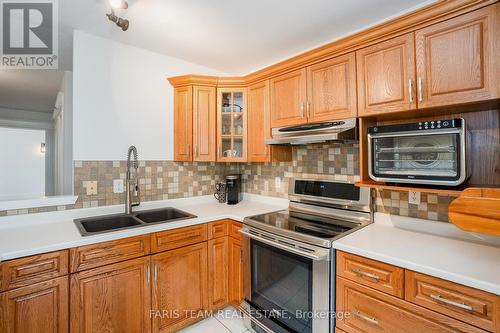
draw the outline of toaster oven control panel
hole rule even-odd
[[[368,128],[368,133],[373,134],[381,133],[398,132],[420,131],[431,130],[447,129],[452,128],[461,128],[463,125],[463,119],[457,119],[432,120],[406,124],[385,125],[381,126],[374,126]]]

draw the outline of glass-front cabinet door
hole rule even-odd
[[[245,162],[247,159],[247,119],[246,92],[246,88],[218,88],[218,126],[217,134],[218,139],[217,160],[231,162]]]

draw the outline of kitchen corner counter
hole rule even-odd
[[[160,208],[173,207],[198,216],[195,218],[165,223],[83,237],[80,234],[72,219],[112,214],[123,213],[124,209],[123,205],[112,206],[23,215],[0,217],[0,262],[21,257],[65,249],[161,231],[205,223],[216,220],[229,218],[241,222],[245,217],[284,209],[288,208],[288,200],[249,194],[244,194],[244,200],[236,205],[219,204],[211,195],[206,196],[149,202],[143,203],[138,211]]]
[[[500,247],[464,240],[456,239],[456,237],[472,239],[477,236],[464,233],[452,225],[424,220],[391,216],[393,215],[376,213],[374,223],[358,231],[348,235],[334,242],[335,249],[398,266],[407,269],[433,276],[478,289],[500,295]],[[488,239],[491,241],[500,243],[500,236],[496,239]],[[412,224],[418,226],[413,230],[408,230]],[[431,230],[440,233],[441,235],[430,234]]]

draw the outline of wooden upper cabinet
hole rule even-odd
[[[216,87],[194,86],[193,89],[193,161],[216,161]]]
[[[306,69],[304,68],[276,77],[270,80],[270,101],[271,123],[271,128],[280,127],[307,123],[306,110],[306,100],[307,96],[306,81]]]
[[[218,93],[217,128],[217,161],[226,162],[246,162],[247,158],[247,89],[242,87],[237,88],[221,88],[217,89]]]
[[[309,122],[319,122],[356,117],[357,113],[356,86],[356,69],[355,52],[307,67],[307,90],[308,88],[307,116]]]
[[[70,307],[71,319],[71,333],[120,332],[150,332],[151,328],[150,310],[151,304],[151,295],[149,277],[149,257],[143,257],[85,271],[71,275],[71,303]]]
[[[192,155],[193,139],[193,106],[192,104],[193,90],[192,86],[187,86],[183,87],[174,88],[174,161],[192,161],[193,157]]]
[[[356,51],[357,65],[358,99],[358,110],[360,116],[365,116],[373,114],[382,113],[404,111],[416,108],[415,83],[415,67],[414,34],[411,33]]]
[[[500,5],[496,4],[416,31],[416,49],[419,108],[440,106],[472,102],[500,97],[500,65],[498,60],[500,47],[499,36],[499,19]]]
[[[157,254],[151,257],[153,267],[152,300],[152,307],[153,311],[152,322],[153,333],[162,332],[177,332],[181,328],[201,319],[195,314],[208,309],[207,284],[207,243],[204,242]],[[154,315],[155,311],[159,311],[158,316]],[[166,313],[171,315],[162,315],[162,313]]]
[[[269,81],[264,81],[248,87],[248,133],[251,133],[248,136],[248,162],[266,162],[270,161],[270,150],[264,141],[271,136],[269,106]]]
[[[63,333],[68,332],[68,277],[66,276],[8,291],[0,294],[0,332],[5,333]]]

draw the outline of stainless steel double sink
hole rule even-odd
[[[128,215],[126,214],[119,214],[96,217],[77,219],[73,220],[82,236],[88,236],[103,233],[139,227],[155,224],[177,221],[187,219],[196,218],[197,216],[191,214],[177,209],[169,207],[170,208],[164,208],[152,210],[136,212]]]

